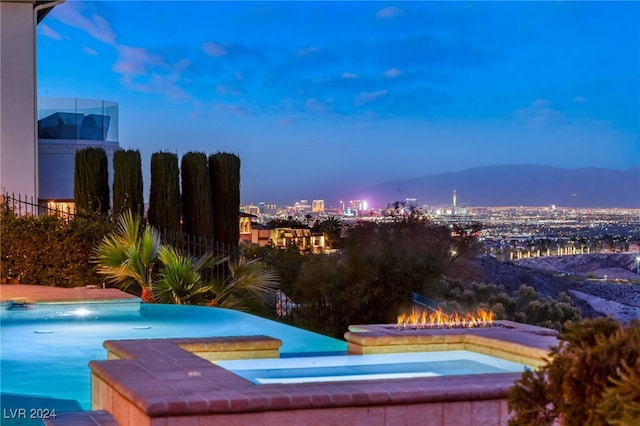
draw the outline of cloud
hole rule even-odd
[[[90,17],[84,16],[85,11],[80,2],[67,2],[63,7],[57,8],[54,16],[65,25],[82,30],[97,40],[113,48],[117,53],[117,57],[111,69],[120,76],[120,82],[125,88],[146,93],[164,94],[173,97],[183,97],[187,94],[179,85],[183,82],[181,74],[189,67],[190,61],[183,59],[170,64],[160,55],[141,47],[123,45],[117,42],[117,35],[107,20],[96,13],[92,13]],[[90,55],[97,55],[96,50],[84,46],[83,51]]]
[[[217,43],[213,42],[207,42],[202,45],[203,52],[209,56],[214,57],[222,57],[227,55],[228,51],[221,45]]]
[[[365,104],[370,103],[388,94],[388,91],[386,89],[373,92],[365,92],[358,94],[354,100],[354,105],[361,106]]]
[[[216,86],[216,93],[219,95],[228,96],[226,95],[237,96],[242,96],[245,92],[240,88],[222,84],[220,84]]]
[[[376,13],[377,18],[380,19],[393,19],[398,17],[402,15],[403,14],[403,10],[399,8],[395,7],[387,7],[380,10]]]
[[[566,124],[567,120],[566,114],[564,112],[551,108],[551,104],[549,100],[540,98],[531,102],[529,106],[515,110],[514,113],[515,117],[526,123],[529,127],[544,127],[561,124]]]
[[[541,108],[546,107],[550,105],[550,102],[546,99],[538,98],[531,103],[531,107],[534,108]]]
[[[85,46],[83,49],[83,51],[87,54],[92,56],[96,56],[98,55],[97,51],[96,51],[93,49]]]
[[[296,53],[297,56],[300,57],[308,56],[309,55],[318,52],[319,49],[316,47],[311,47],[309,48],[305,48],[299,49]]]
[[[80,11],[80,2],[67,2],[64,6],[56,9],[55,15],[58,20],[69,26],[83,30],[98,40],[111,45],[115,45],[116,34],[112,29],[108,21],[95,13],[88,17],[83,16]]]
[[[149,74],[151,69],[158,67],[168,67],[163,58],[159,55],[151,53],[147,49],[139,47],[117,46],[118,58],[112,68],[116,73],[121,74],[123,83],[129,83],[137,76]]]
[[[389,78],[393,78],[397,77],[402,74],[402,71],[400,69],[396,68],[392,68],[387,70],[383,73],[384,77]]]
[[[359,78],[359,75],[354,73],[348,72],[344,72],[341,77],[344,79],[355,79]]]
[[[331,105],[332,100],[324,101],[314,98],[312,98],[305,101],[304,107],[306,111],[318,114],[325,114],[332,111],[333,109]]]
[[[155,94],[160,94],[167,95],[173,98],[183,98],[187,96],[186,92],[177,84],[180,79],[180,75],[176,73],[172,73],[164,75],[153,73],[142,81],[133,81],[126,84],[129,89],[144,93]]]
[[[577,103],[582,103],[586,102],[586,98],[582,96],[577,96],[573,98],[573,101]]]
[[[121,45],[116,47],[118,54],[118,58],[111,69],[121,75],[120,82],[128,89],[146,93],[164,94],[174,98],[181,98],[187,95],[185,91],[179,84],[183,82],[182,73],[189,68],[191,62],[185,58],[170,64],[161,56],[141,47],[133,47]]]
[[[59,40],[63,39],[62,35],[60,34],[44,23],[42,23],[38,25],[38,29],[42,35],[43,35],[52,39]]]

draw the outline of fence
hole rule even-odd
[[[208,252],[221,257],[229,257],[233,259],[238,259],[240,255],[238,247],[230,244],[225,244],[215,241],[174,231],[161,231],[160,234],[162,241],[175,247],[194,257],[199,257]],[[57,208],[57,204],[53,202],[54,208],[42,200],[37,200],[31,197],[5,193],[0,200],[0,205],[12,211],[20,216],[25,215],[37,216],[50,215],[60,216],[68,221],[72,219],[76,216],[72,208],[63,209]]]
[[[240,251],[238,247],[230,244],[226,244],[196,236],[186,234],[174,231],[160,231],[161,241],[178,249],[192,257],[200,257],[208,253],[210,253],[219,258],[228,258],[233,261],[240,258]],[[215,267],[206,269],[203,275],[206,280],[216,279],[220,281],[226,279],[230,274],[229,266],[226,261]]]
[[[75,213],[71,208],[63,209],[57,208],[57,204],[54,204],[54,208],[44,203],[44,201],[35,199],[33,196],[29,197],[20,195],[6,193],[1,196],[0,203],[3,208],[7,208],[20,216],[26,215],[37,216],[49,215],[58,216],[68,221],[75,217]]]
[[[218,258],[228,258],[232,261],[237,261],[241,255],[240,249],[237,245],[227,244],[174,231],[161,231],[160,236],[162,243],[170,245],[192,257],[200,257],[207,253],[211,253]],[[50,207],[41,200],[18,195],[5,193],[0,199],[0,206],[11,211],[20,216],[28,215],[33,216],[56,215],[68,222],[75,218],[75,214],[69,209],[64,210]],[[203,274],[206,281],[213,280],[223,281],[230,276],[229,264],[225,261],[214,267],[206,269]],[[281,307],[276,316],[282,317],[290,314],[293,307],[292,302],[284,295],[276,295],[275,303]]]

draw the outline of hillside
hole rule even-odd
[[[589,278],[604,279],[606,275],[608,280],[633,280],[638,278],[636,271],[635,258],[636,255],[631,253],[595,253],[570,256],[551,256],[535,258],[527,258],[513,261],[519,265],[526,266],[551,271],[557,273],[561,273],[580,276],[584,278]]]
[[[621,282],[609,282],[587,278],[592,275],[601,278],[600,274],[607,274],[609,279],[635,279],[635,256],[631,254],[616,254],[612,253],[554,257],[547,257],[524,259],[517,262],[500,262],[489,256],[483,256],[477,260],[477,268],[482,271],[482,282],[501,284],[510,295],[524,284],[531,286],[542,296],[556,297],[560,292],[567,292],[577,306],[581,308],[583,317],[611,316],[625,322],[633,318],[640,318],[640,286]]]

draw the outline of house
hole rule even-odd
[[[307,227],[303,228],[281,227],[269,227],[252,221],[251,218],[256,216],[241,212],[239,220],[240,226],[240,244],[255,244],[262,247],[269,245],[282,248],[285,248],[291,245],[295,245],[301,250],[310,250],[314,252],[324,251],[326,247],[325,235],[319,231],[313,231]]]
[[[63,1],[23,0],[0,0],[0,84],[2,88],[2,96],[0,100],[0,115],[2,119],[0,127],[0,189],[4,192],[12,192],[39,200],[38,157],[38,147],[36,131],[36,104],[37,100],[36,69],[36,27],[52,9]]]

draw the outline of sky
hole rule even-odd
[[[324,199],[327,207],[345,199],[367,199],[378,183],[464,170],[471,167],[514,164],[536,164],[567,168],[598,167],[622,170],[640,166],[640,2],[518,2],[455,1],[451,2],[335,2],[110,1],[69,0],[58,6],[37,26],[38,96],[104,99],[119,103],[119,141],[121,148],[141,150],[147,194],[150,156],[155,152],[232,152],[241,158],[241,203],[271,202],[289,205],[300,199]]]

